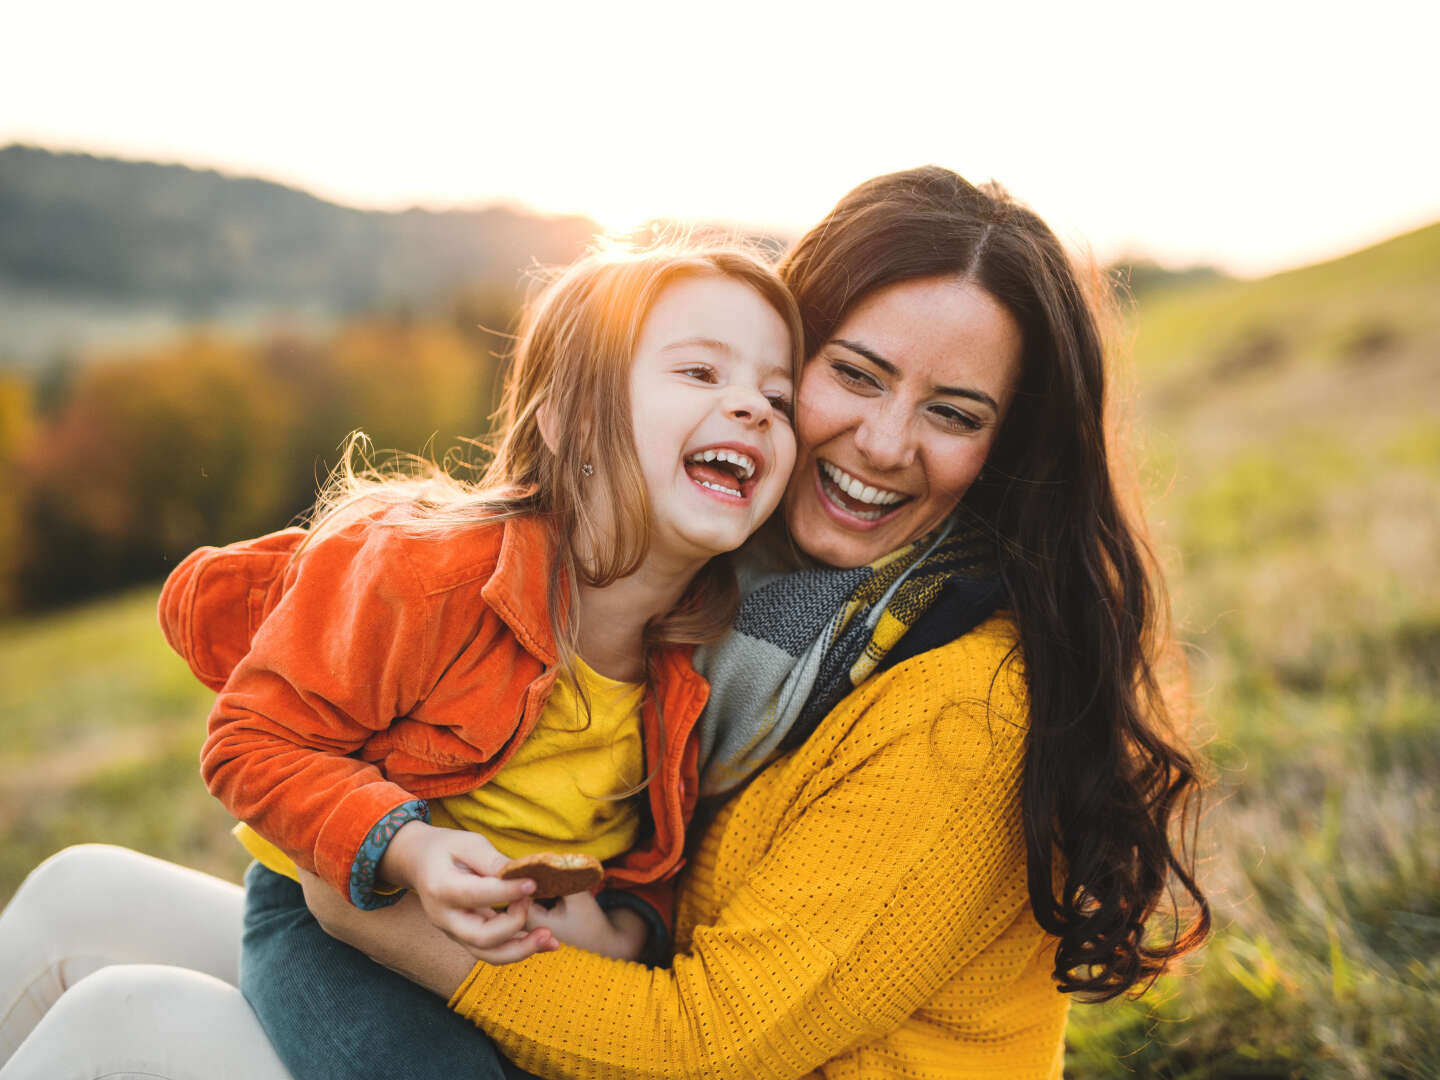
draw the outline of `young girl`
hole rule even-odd
[[[172,573],[160,602],[166,636],[203,680],[218,689],[201,768],[209,788],[242,823],[241,838],[263,866],[246,879],[251,893],[305,867],[362,909],[381,906],[413,889],[431,920],[484,961],[510,962],[565,942],[618,957],[638,958],[650,929],[670,915],[662,883],[676,872],[697,789],[695,723],[708,689],[690,665],[690,647],[725,630],[736,594],[728,567],[708,560],[741,544],[776,508],[796,454],[788,413],[802,335],[794,303],[767,265],[741,250],[713,247],[586,257],[553,283],[528,311],[506,386],[497,454],[478,486],[439,473],[389,478],[345,467],[322,499],[315,526],[192,555]],[[540,852],[585,853],[607,861],[605,883],[625,892],[605,911],[587,895],[571,897],[526,933],[531,882],[495,878],[507,857]],[[293,919],[309,920],[295,889]]]

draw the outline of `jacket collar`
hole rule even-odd
[[[505,519],[496,567],[481,592],[487,603],[502,618],[526,649],[548,666],[557,663],[557,653],[549,609],[551,578],[560,571],[556,565],[554,540],[546,520],[536,514]],[[562,587],[561,594],[564,603],[565,592]]]

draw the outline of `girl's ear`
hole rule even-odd
[[[539,405],[536,411],[536,420],[542,439],[552,454],[558,454],[558,430],[554,416],[548,400]]]

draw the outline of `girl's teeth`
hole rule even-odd
[[[738,452],[726,450],[715,450],[711,449],[694,455],[689,459],[700,462],[722,461],[734,464],[740,471],[740,479],[749,480],[755,473],[755,464],[748,456]]]
[[[701,486],[735,497],[740,497],[742,492],[722,486],[706,481],[700,480],[696,482]]]

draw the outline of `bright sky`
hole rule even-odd
[[[1250,274],[1311,262],[1440,218],[1440,147],[1434,134],[1440,99],[1433,68],[1440,12],[1435,0],[1142,2],[972,3],[961,0],[646,2],[344,2],[248,0],[243,4],[50,0],[9,6],[0,55],[0,145],[13,141],[203,166],[279,180],[352,205],[389,208],[517,201],[545,211],[582,212],[613,228],[664,215],[802,230],[855,183],[880,172],[936,161],[976,181],[995,178],[1048,219],[1064,238],[1107,257],[1131,248],[1173,264],[1207,261]]]

